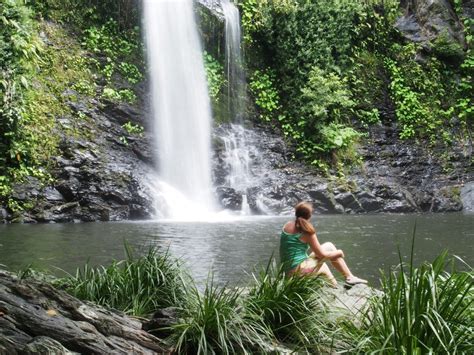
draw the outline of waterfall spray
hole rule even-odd
[[[151,84],[152,106],[154,121],[155,144],[158,167],[157,182],[157,209],[161,217],[176,219],[199,219],[215,210],[212,191],[211,172],[211,149],[210,145],[211,125],[211,110],[200,42],[195,19],[192,0],[144,0],[144,24]]]

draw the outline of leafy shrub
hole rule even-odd
[[[210,97],[212,98],[214,102],[218,102],[223,87],[226,81],[225,79],[223,66],[210,54],[205,51],[203,56],[205,68]]]
[[[324,165],[318,157],[339,150],[343,153],[352,148],[353,144],[361,135],[351,127],[338,123],[349,116],[355,104],[350,97],[350,92],[347,86],[346,80],[342,79],[335,73],[327,73],[315,66],[309,74],[308,83],[301,90],[303,107],[298,120],[282,118],[282,128],[285,135],[292,138],[297,143],[296,150],[313,165],[324,169]]]
[[[271,121],[275,116],[276,111],[280,109],[280,99],[279,94],[275,86],[275,73],[269,70],[265,71],[256,70],[251,77],[249,85],[251,93],[255,99],[255,103],[259,109],[260,113],[260,119],[267,121]]]
[[[361,137],[361,134],[352,128],[339,124],[335,123],[331,123],[328,125],[322,126],[321,130],[320,130],[322,138],[322,148],[326,151],[341,150],[343,151],[347,149],[351,148],[355,141]]]
[[[122,101],[133,103],[136,101],[136,96],[131,89],[119,89],[114,86],[114,75],[120,73],[132,85],[136,84],[143,79],[143,75],[138,68],[137,64],[143,65],[143,60],[142,45],[137,27],[127,31],[121,31],[117,21],[110,20],[100,26],[92,26],[84,31],[85,36],[83,42],[83,46],[89,51],[95,54],[97,58],[91,58],[90,63],[106,81],[108,87],[104,88],[102,96],[108,99],[116,101]]]
[[[144,129],[143,127],[137,124],[133,124],[132,122],[128,122],[122,125],[122,126],[129,134],[133,134],[140,135],[143,133]]]
[[[299,125],[309,129],[317,124],[333,121],[339,121],[342,117],[347,117],[350,110],[355,104],[350,97],[350,92],[347,87],[346,80],[342,79],[335,73],[326,73],[318,67],[313,67],[310,72],[308,77],[308,81],[301,91],[304,102],[305,102],[304,111],[307,115],[306,123],[302,124],[298,123]]]

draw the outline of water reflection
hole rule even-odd
[[[106,264],[115,259],[121,259],[124,255],[124,241],[128,242],[138,253],[144,253],[151,245],[163,250],[169,250],[173,255],[182,258],[197,282],[203,282],[212,269],[216,281],[235,283],[244,282],[249,278],[248,274],[257,267],[264,267],[272,255],[278,256],[278,240],[281,227],[287,218],[268,218],[250,218],[222,223],[173,223],[145,222],[35,225],[0,225],[0,262],[15,270],[30,264],[40,268],[48,268],[56,274],[61,274],[55,267],[71,272],[89,260],[93,265]],[[408,260],[414,226],[416,221],[415,263],[431,260],[444,249],[461,257],[469,263],[474,265],[474,257],[472,239],[474,235],[474,219],[473,215],[451,214],[438,215],[393,215],[317,216],[314,220],[320,242],[331,241],[345,251],[347,261],[354,272],[374,282],[378,279],[380,269],[386,270],[399,263],[398,248],[404,260]]]

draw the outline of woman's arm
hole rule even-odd
[[[331,251],[329,252],[322,249],[320,244],[315,233],[314,234],[302,237],[302,241],[308,243],[311,249],[314,253],[317,259],[323,260],[324,259],[334,260],[341,257],[343,258],[344,256],[342,250]]]

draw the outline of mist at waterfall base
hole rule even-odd
[[[150,80],[156,155],[159,172],[148,179],[155,194],[155,209],[159,220],[192,221],[211,221],[227,219],[251,214],[245,192],[253,180],[250,160],[241,126],[243,118],[245,95],[245,77],[242,69],[240,18],[238,10],[234,4],[226,0],[222,2],[222,8],[225,19],[226,39],[226,66],[228,81],[229,113],[231,120],[238,123],[226,131],[227,136],[220,137],[224,142],[227,149],[225,163],[229,168],[229,174],[225,186],[240,192],[242,196],[242,207],[240,211],[232,212],[225,210],[219,211],[212,184],[211,147],[211,137],[212,115],[202,55],[202,51],[196,23],[192,0],[144,0],[144,22]],[[262,203],[261,211],[267,210]]]

